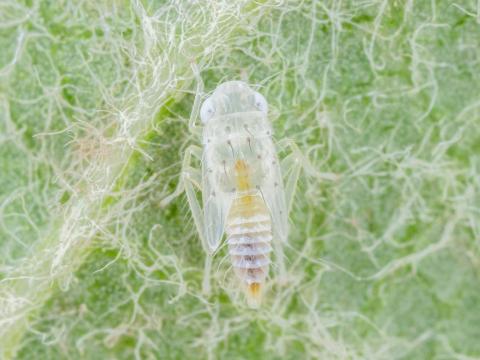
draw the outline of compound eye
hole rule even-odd
[[[255,105],[257,109],[265,114],[267,114],[268,110],[268,105],[266,100],[264,97],[264,96],[257,92],[255,92],[254,97]]]
[[[205,124],[212,118],[215,113],[215,110],[213,102],[211,98],[207,98],[202,105],[200,111],[200,118],[203,124]]]

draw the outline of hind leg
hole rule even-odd
[[[290,213],[295,195],[301,170],[304,170],[307,175],[324,180],[334,180],[338,178],[335,174],[327,173],[322,173],[317,170],[303,154],[296,144],[290,139],[284,139],[276,143],[281,151],[287,151],[288,155],[282,160],[280,164],[285,187],[285,196],[287,212]],[[278,242],[274,244],[274,249],[278,264],[278,271],[280,278],[279,282],[282,284],[286,284],[288,278],[285,266],[285,258],[282,244]]]
[[[202,156],[202,149],[196,146],[189,146],[186,150],[182,165],[181,175],[180,180],[174,192],[162,200],[161,206],[166,206],[185,191],[192,216],[203,247],[205,251],[206,255],[204,270],[204,277],[202,285],[202,289],[203,293],[208,294],[210,293],[210,276],[212,260],[212,255],[206,242],[204,226],[203,211],[202,207],[197,198],[196,191],[202,191],[202,184],[201,173],[199,169],[194,168],[191,164],[192,156],[200,160]]]

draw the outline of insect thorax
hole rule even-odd
[[[205,175],[210,177],[218,190],[225,192],[247,191],[250,189],[261,188],[264,184],[265,175],[269,172],[269,164],[276,161],[276,156],[271,136],[272,132],[270,124],[265,115],[259,112],[244,112],[231,114],[214,119],[207,124],[204,130],[204,155],[203,164]]]

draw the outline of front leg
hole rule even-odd
[[[194,101],[188,124],[189,129],[190,133],[194,134],[201,137],[202,130],[198,127],[196,122],[199,115],[202,93],[203,95],[204,86],[203,81],[200,75],[200,71],[195,63],[192,63],[192,70],[197,83],[197,87],[196,88]]]

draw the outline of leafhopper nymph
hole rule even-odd
[[[272,128],[267,116],[268,106],[264,97],[241,81],[229,81],[218,86],[211,96],[204,101],[200,109],[200,116],[203,126],[203,131],[198,133],[202,140],[202,148],[193,145],[187,149],[184,160],[180,185],[173,196],[185,190],[194,221],[204,248],[207,254],[204,290],[208,291],[211,257],[219,247],[225,233],[233,269],[243,288],[250,306],[255,307],[260,304],[264,285],[268,277],[272,249],[275,253],[274,262],[281,276],[285,276],[285,270],[282,247],[288,240],[288,216],[295,190],[302,161],[298,151],[293,142],[287,140],[274,143],[272,136]],[[294,150],[280,162],[277,152],[277,146]],[[201,169],[194,168],[191,164],[191,155],[200,159]],[[192,116],[190,127],[193,132],[199,129],[195,126],[195,116]],[[196,189],[200,190],[203,204],[197,200]]]

